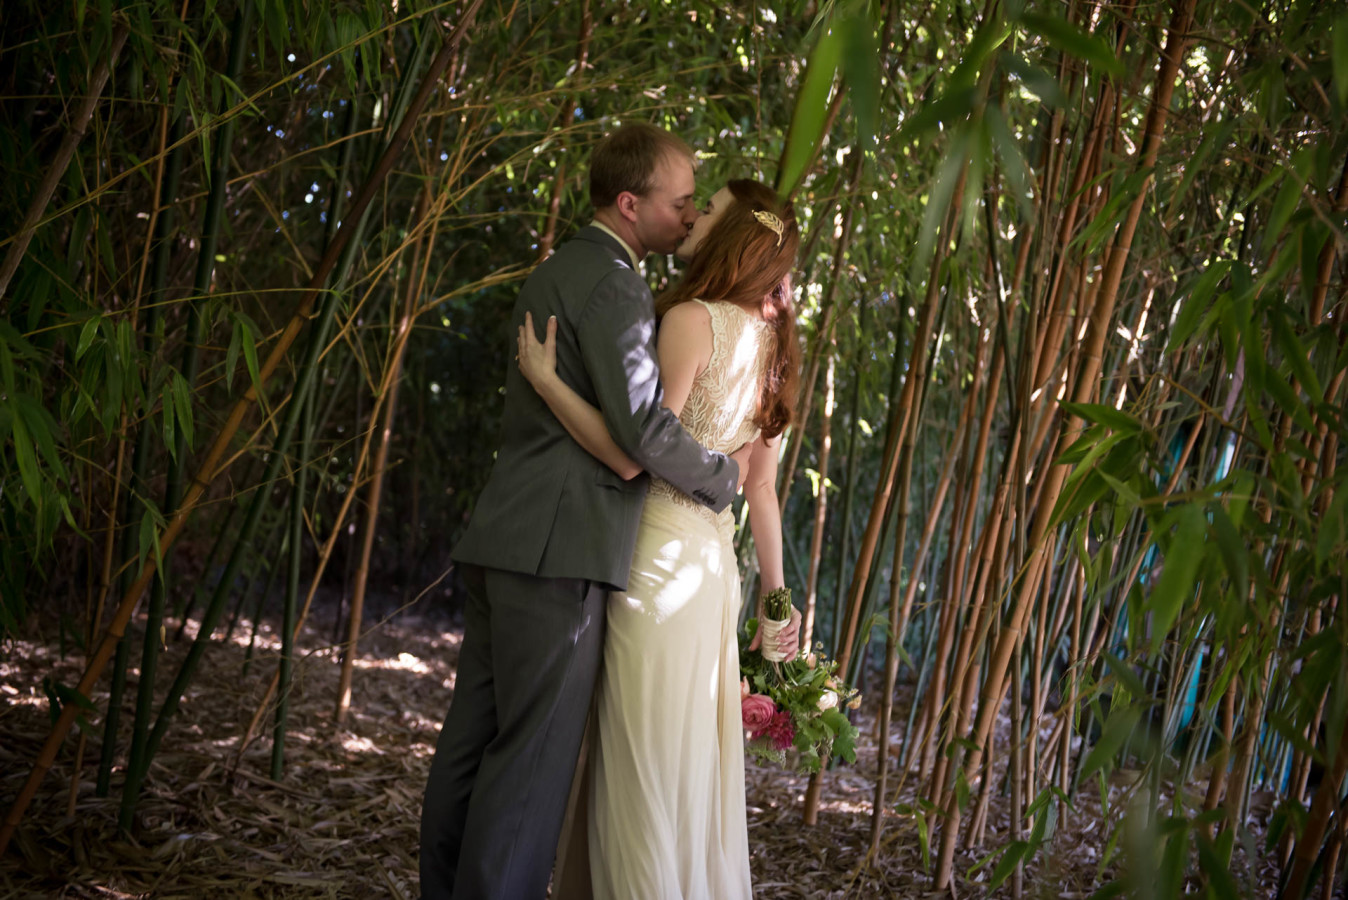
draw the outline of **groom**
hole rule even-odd
[[[420,872],[424,900],[491,898],[531,900],[544,897],[602,651],[607,591],[625,589],[648,477],[624,481],[575,443],[516,369],[509,366],[501,446],[487,485],[475,507],[467,532],[452,553],[470,589],[455,689],[431,767],[422,810]],[[557,317],[557,372],[581,397],[600,408],[615,442],[635,461],[716,512],[728,507],[747,470],[748,447],[729,457],[700,447],[661,404],[653,300],[639,268],[647,253],[672,253],[696,220],[693,153],[682,140],[655,126],[629,123],[603,139],[591,154],[590,193],[596,219],[529,275],[515,305],[511,324],[521,326],[527,311],[541,327],[550,315]]]

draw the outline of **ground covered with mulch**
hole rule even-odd
[[[116,833],[121,770],[117,769],[110,798],[96,797],[94,778],[101,724],[96,721],[69,813],[77,739],[69,738],[0,866],[0,897],[309,898],[416,898],[419,801],[440,723],[452,692],[461,631],[448,615],[402,614],[371,629],[359,647],[351,712],[342,727],[333,724],[338,674],[331,621],[306,629],[291,708],[286,771],[280,782],[269,779],[270,726],[239,756],[239,740],[275,668],[279,644],[271,623],[263,622],[246,672],[248,625],[213,647],[151,769],[133,835]],[[862,737],[857,764],[826,773],[818,825],[803,826],[800,812],[807,779],[751,765],[747,790],[755,896],[762,898],[917,898],[934,896],[915,819],[893,812],[887,821],[880,854],[867,858],[877,752],[872,701],[858,712]],[[0,651],[0,803],[7,808],[30,770],[50,724],[43,678],[74,685],[80,677],[80,655],[61,656],[59,634],[33,632]],[[1048,848],[1024,872],[1024,894],[1031,897],[1084,898],[1118,873],[1105,864],[1107,836],[1098,797],[1082,791]],[[978,867],[983,852],[958,855],[955,897],[985,897],[994,862]],[[1270,897],[1277,879],[1274,865],[1259,852],[1236,871],[1246,891]],[[993,796],[987,840],[1002,843],[1010,816],[1004,799]],[[161,672],[176,668],[188,648],[186,640],[169,644]],[[1111,791],[1111,809],[1122,810],[1131,790],[1124,778]],[[900,784],[899,803],[914,803],[911,784]],[[991,896],[1012,896],[1009,883]],[[96,703],[106,702],[106,677]]]

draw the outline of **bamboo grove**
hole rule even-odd
[[[505,323],[519,278],[584,218],[584,155],[613,122],[635,117],[678,130],[698,150],[707,193],[727,177],[760,176],[792,195],[807,229],[797,279],[805,347],[804,394],[782,461],[788,579],[805,599],[806,629],[880,700],[869,859],[920,842],[935,889],[954,890],[977,870],[1018,897],[1083,797],[1098,795],[1110,833],[1106,893],[1245,895],[1238,859],[1270,855],[1282,869],[1282,896],[1329,895],[1342,876],[1348,739],[1347,595],[1345,223],[1348,206],[1348,15],[1319,2],[925,0],[914,3],[441,2],[184,0],[46,6],[13,0],[0,37],[0,222],[0,627],[13,636],[42,618],[87,665],[79,685],[49,685],[55,727],[26,782],[6,780],[4,845],[27,816],[54,814],[50,767],[97,767],[97,792],[121,796],[121,827],[130,830],[151,757],[173,739],[175,710],[219,633],[274,615],[285,638],[279,665],[259,664],[245,676],[271,686],[239,743],[272,742],[271,778],[284,778],[288,692],[301,624],[314,605],[349,597],[333,647],[345,662],[334,722],[361,700],[354,659],[368,593],[391,594],[394,606],[428,603],[452,582],[445,556],[488,470],[508,347]],[[1254,795],[1274,797],[1264,848],[1248,846]],[[173,639],[193,643],[177,671],[160,671],[159,649]],[[1010,797],[1010,827],[989,821],[992,796]],[[807,823],[828,798],[817,778],[804,800]],[[657,287],[678,272],[657,260],[647,270]]]

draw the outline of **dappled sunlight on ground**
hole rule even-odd
[[[93,787],[103,720],[95,715],[72,818],[66,812],[77,739],[66,740],[8,854],[0,859],[0,897],[309,898],[415,898],[420,799],[439,729],[450,700],[461,637],[448,621],[405,615],[368,630],[356,659],[352,703],[343,727],[333,723],[340,663],[331,645],[332,621],[308,626],[298,642],[283,774],[273,780],[270,709],[242,755],[238,744],[277,666],[278,649],[246,651],[251,624],[241,622],[234,639],[213,643],[151,770],[133,836],[118,837],[115,827],[125,759],[119,754],[110,798],[97,798]],[[877,757],[874,697],[857,713],[858,763],[826,772],[817,826],[800,822],[807,777],[752,764],[746,770],[751,865],[757,899],[928,896],[933,845],[924,853],[919,818],[896,810],[887,816],[878,859],[867,859]],[[35,636],[8,644],[0,668],[0,803],[7,806],[26,777],[50,726],[43,677],[74,685],[80,677],[80,658],[72,647],[63,659],[53,635]],[[1108,839],[1098,792],[1081,791],[1059,827],[1053,848],[1027,867],[1026,884],[1053,883],[1056,897],[1087,897],[1102,885],[1101,864]],[[987,845],[955,854],[960,897],[984,897],[994,863],[978,865],[1009,830],[1008,799],[992,792]],[[891,803],[916,806],[916,773],[891,769]],[[160,667],[162,685],[171,680],[191,641],[171,642]],[[1002,783],[1008,722],[999,723],[993,778]],[[136,678],[133,666],[124,707],[121,755],[132,718]],[[1131,789],[1123,772],[1110,786],[1112,808],[1122,808]],[[901,686],[897,716],[906,714],[913,687]],[[896,762],[905,735],[896,728],[888,752]],[[101,711],[106,705],[107,676],[93,697]],[[265,621],[258,634],[273,633]]]
[[[331,644],[332,621],[308,625],[297,643],[283,777],[271,779],[273,717],[269,708],[256,736],[240,757],[240,739],[278,665],[280,646],[274,622],[260,622],[249,659],[252,624],[242,619],[228,641],[221,626],[156,758],[139,808],[136,834],[118,838],[115,827],[138,672],[131,666],[122,722],[124,733],[108,799],[93,796],[103,716],[95,715],[73,819],[65,817],[77,737],[68,737],[0,868],[0,896],[137,897],[416,897],[415,861],[421,793],[438,730],[450,698],[460,637],[448,620],[406,615],[371,629],[362,638],[354,668],[352,706],[343,728],[333,725],[340,657]],[[73,686],[81,676],[82,658],[72,647],[64,661],[51,643],[36,635],[7,645],[0,667],[0,804],[8,805],[25,779],[50,726],[43,677]],[[198,628],[190,621],[181,641],[170,641],[160,665],[160,696],[178,668]],[[100,710],[106,706],[108,676],[93,695]]]

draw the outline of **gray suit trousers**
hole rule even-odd
[[[546,578],[498,570],[464,567],[470,593],[453,699],[437,743],[425,794],[421,826],[420,873],[423,900],[528,900],[545,897],[571,782],[602,655],[607,590],[585,579]]]

